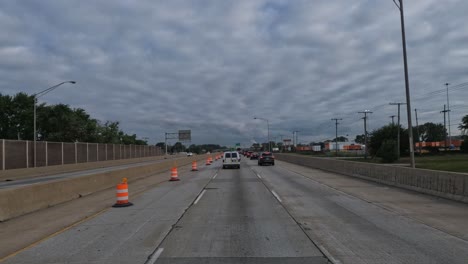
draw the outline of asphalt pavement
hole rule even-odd
[[[410,212],[404,213],[384,208],[366,200],[323,184],[296,172],[288,164],[277,161],[275,166],[257,166],[255,161],[243,159],[240,169],[220,169],[222,162],[216,161],[212,166],[201,166],[200,172],[189,172],[178,182],[164,182],[133,200],[134,206],[123,208],[113,208],[87,221],[83,222],[38,243],[5,260],[4,263],[176,263],[260,263],[468,263],[467,240],[408,216]],[[320,172],[331,177],[344,177],[335,174]],[[360,182],[350,179],[349,183],[358,186]],[[402,190],[401,194],[419,196]],[[305,168],[310,174],[319,173]]]

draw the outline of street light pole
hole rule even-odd
[[[393,1],[400,11],[401,22],[402,42],[403,50],[404,68],[405,80],[406,100],[407,112],[408,126],[409,142],[410,152],[411,168],[415,168],[414,146],[413,143],[412,119],[412,113],[410,99],[409,81],[408,70],[407,56],[406,43],[405,29],[404,20],[404,15],[403,0],[393,0]],[[395,2],[398,1],[399,5]]]
[[[449,99],[448,86],[450,85],[449,83],[445,83],[447,92],[447,109],[448,125],[448,132],[449,144],[448,142],[449,149],[450,151],[451,141],[451,130],[450,113],[451,109],[450,111]]]
[[[271,152],[271,144],[270,137],[269,124],[269,120],[265,118],[258,117],[254,117],[254,119],[257,119],[262,120],[267,122],[267,132],[268,138],[269,152]]]
[[[36,115],[36,110],[37,98],[38,98],[50,92],[60,86],[67,83],[73,84],[77,83],[74,81],[66,81],[50,87],[44,90],[39,92],[32,95],[34,100],[33,105],[34,103],[34,114],[33,112],[34,118],[34,127],[33,125],[34,133],[34,167],[38,166],[37,165],[37,150],[36,145],[37,139],[36,120],[37,120]]]

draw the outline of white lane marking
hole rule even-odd
[[[194,203],[194,205],[198,203],[198,202],[204,194],[206,191],[207,190],[203,190],[202,192],[197,198]]]
[[[322,245],[317,245],[318,247],[330,261],[334,264],[341,264],[341,262],[340,261],[335,259],[329,252],[329,251],[325,249]]]
[[[163,252],[164,248],[159,248],[151,257],[148,261],[148,262],[145,263],[149,264],[154,264],[157,260],[161,254]]]
[[[281,203],[282,201],[278,194],[273,190],[271,191],[272,193],[279,202]]]
[[[214,179],[216,178],[218,174],[217,173],[211,178]]]
[[[256,174],[258,178],[262,179],[261,175],[257,173],[258,174]]]

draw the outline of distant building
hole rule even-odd
[[[297,146],[296,149],[296,151],[310,151],[313,149],[309,146]]]
[[[445,146],[445,141],[439,141],[437,142],[417,142],[415,143],[416,149],[416,151],[419,151],[419,147],[424,148],[436,148],[445,149],[446,145]],[[449,148],[453,150],[460,150],[460,147],[463,141],[464,140],[456,140],[452,139]],[[448,140],[447,139],[447,144],[449,144]]]
[[[338,151],[353,151],[362,150],[364,149],[364,145],[356,144],[348,142],[327,142],[326,141],[324,150],[335,151],[337,147]]]

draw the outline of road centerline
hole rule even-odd
[[[158,248],[157,250],[145,264],[153,264],[157,261],[159,257],[162,253],[164,250],[164,248]]]
[[[204,189],[194,202],[194,205],[196,205],[202,197],[206,191],[206,189]]]
[[[279,195],[273,190],[271,190],[271,192],[280,203],[282,203],[282,201]]]

